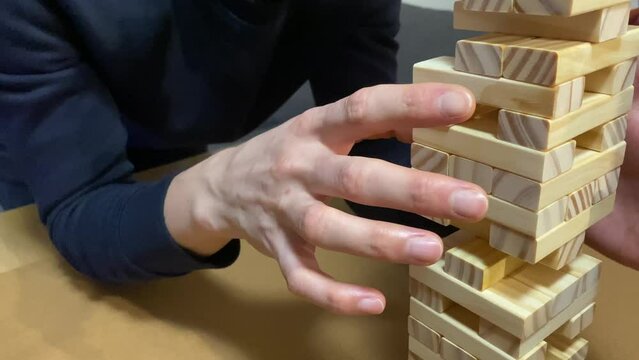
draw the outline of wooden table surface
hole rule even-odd
[[[290,295],[274,262],[264,257],[244,244],[240,260],[229,269],[195,273],[185,277],[129,286],[103,286],[88,280],[74,272],[52,249],[32,206],[0,215],[0,360],[183,359],[265,360],[300,359],[311,360],[330,359],[403,360],[407,358],[406,318],[408,310],[407,268],[333,253],[320,253],[320,260],[326,270],[337,278],[378,287],[388,295],[388,311],[381,317],[351,318],[328,314]],[[591,360],[639,359],[639,343],[636,338],[639,327],[639,274],[606,260],[600,286],[601,292],[594,325],[586,332],[591,344]]]

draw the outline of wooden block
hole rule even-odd
[[[449,219],[439,218],[424,216],[425,218],[438,224],[444,226],[450,226],[451,224],[451,220]]]
[[[633,58],[618,64],[611,66],[590,74],[586,76],[586,91],[590,92],[614,95],[632,86],[635,78],[637,66],[637,59]]]
[[[557,227],[541,237],[537,238],[532,237],[513,231],[498,224],[492,224],[490,231],[490,245],[496,249],[526,261],[532,264],[536,264],[564,245],[577,238],[590,227],[611,213],[614,208],[615,202],[615,195],[612,195],[603,201],[578,215],[571,220]]]
[[[588,42],[581,42],[538,38],[507,47],[504,54],[503,73],[504,78],[535,84],[550,86],[561,84],[627,60],[639,55],[639,27],[629,27],[629,32],[618,38],[602,43],[593,44]]]
[[[516,12],[534,15],[555,15],[569,17],[597,10],[619,4],[628,2],[628,0],[553,0],[515,0],[515,5],[514,7]]]
[[[476,236],[470,232],[459,230],[443,238],[444,251],[447,251],[451,249],[462,245],[475,240]]]
[[[593,323],[596,305],[597,304],[593,303],[586,308],[581,312],[573,317],[565,324],[555,332],[555,335],[563,337],[570,340],[574,339]]]
[[[627,113],[631,110],[633,100],[634,88],[631,87],[612,97],[600,94],[586,93],[582,107],[574,112],[557,119],[551,120],[544,118],[506,110],[499,111],[499,126],[498,137],[506,141],[539,150],[546,150],[557,146],[571,140],[580,135],[592,129],[602,125]]]
[[[470,223],[454,219],[451,220],[451,225],[457,228],[462,229],[467,232],[477,237],[488,240],[490,237],[490,229],[492,222],[487,219],[483,219],[482,221],[474,223]]]
[[[570,281],[560,283],[565,288],[553,296],[549,296],[546,291],[547,286],[543,283],[534,288],[525,284],[512,276],[505,278],[484,291],[480,291],[449,275],[444,270],[444,263],[442,259],[431,267],[417,266],[410,266],[410,276],[416,280],[471,311],[478,314],[482,314],[483,318],[519,338],[526,339],[542,328],[551,320],[559,306],[559,300],[554,300],[555,296],[564,299],[563,291],[576,290],[570,293],[577,297],[590,290],[590,280],[583,280],[593,278],[599,273],[600,261],[582,253],[583,261],[560,270],[560,274]],[[583,304],[581,308],[572,313],[559,324],[551,332],[555,330],[584,308],[588,304]],[[541,266],[537,266],[539,272],[549,272],[548,277],[556,276],[554,270]],[[427,321],[423,321],[411,313],[419,320],[429,325],[432,329],[444,336],[447,336]],[[467,349],[481,358],[481,354],[477,354],[473,349]],[[552,292],[557,290],[551,287]],[[588,264],[584,269],[583,264]]]
[[[489,206],[486,218],[492,222],[497,223],[509,228],[534,237],[538,237],[548,232],[563,223],[565,218],[568,202],[568,198],[564,197],[537,212],[532,211],[505,201],[493,196],[489,196]]]
[[[604,151],[616,145],[625,140],[628,127],[628,121],[627,116],[623,116],[606,124],[589,131],[581,135],[575,139],[579,147],[586,148],[598,151]]]
[[[573,192],[618,168],[623,164],[626,146],[623,142],[616,146],[601,153],[585,149],[577,149],[574,165],[572,169],[544,183],[535,182],[517,175],[499,170],[495,171],[492,195],[496,197],[533,211],[539,211],[569,193]]]
[[[504,13],[513,12],[514,10],[514,0],[462,0],[462,2],[464,9],[472,11],[502,12]]]
[[[476,184],[482,188],[488,194],[492,193],[493,173],[493,168],[484,164],[458,156],[451,156],[449,175],[454,178],[462,180]]]
[[[411,146],[411,164],[413,168],[423,171],[442,174],[443,175],[449,175],[448,171],[449,167],[449,154],[446,153],[421,144],[413,143]]]
[[[544,152],[522,147],[496,138],[497,128],[497,112],[487,114],[479,115],[462,124],[444,128],[421,128],[413,130],[413,138],[415,142],[433,147],[495,168],[505,170],[541,182],[547,181],[571,169],[573,163],[575,151],[575,142],[568,142],[551,150]]]
[[[588,352],[589,342],[582,338],[571,341],[569,341],[561,337],[551,336],[547,341],[548,343],[548,347],[546,355],[546,360],[585,360]]]
[[[469,353],[460,347],[456,345],[446,338],[442,338],[442,342],[440,355],[443,360],[477,360],[477,358],[473,356]]]
[[[618,168],[597,179],[594,185],[594,192],[593,203],[596,204],[606,198],[615,193],[618,187],[620,178],[620,168]]]
[[[450,275],[478,290],[482,291],[490,287],[504,278],[525,264],[521,260],[514,258],[491,248],[485,240],[477,238],[475,240],[464,244],[458,247],[448,250],[445,255],[445,262],[444,271]]]
[[[413,337],[409,336],[409,359],[414,358],[412,359],[425,360],[440,360],[441,358],[439,354],[435,353],[422,344]]]
[[[443,312],[450,307],[453,303],[451,300],[414,279],[409,279],[409,291],[412,296],[427,306],[438,312]]]
[[[455,66],[455,70],[469,73],[498,78],[502,76],[502,68],[504,51],[507,45],[514,45],[526,40],[530,40],[530,37],[523,37],[514,35],[492,34],[487,34],[472,38],[458,41],[456,45]]]
[[[440,57],[415,64],[413,71],[414,83],[433,82],[456,84],[467,87],[475,96],[478,103],[498,108],[507,109],[555,119],[577,109],[581,106],[585,84],[585,77],[578,78],[563,84],[553,87],[548,87],[525,83],[502,78],[497,79],[461,72],[454,71],[454,57]],[[504,97],[503,94],[510,94]]]
[[[430,350],[439,355],[440,350],[441,338],[440,334],[439,334],[411,316],[409,316],[408,321],[408,334]]]
[[[559,270],[576,259],[580,253],[585,240],[586,233],[584,232],[577,237],[561,247],[542,260],[540,264],[556,270]]]
[[[565,217],[565,221],[569,221],[589,208],[594,205],[594,187],[595,182],[588,184],[584,186],[578,190],[572,193],[568,197],[568,205]]]

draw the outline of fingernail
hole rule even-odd
[[[460,217],[471,219],[475,219],[481,216],[486,211],[488,204],[487,196],[481,192],[466,189],[455,192],[451,197],[451,204],[453,212]]]
[[[427,263],[432,263],[438,260],[442,255],[443,250],[443,246],[441,242],[435,239],[422,237],[415,238],[409,239],[408,244],[408,252],[409,256],[415,260],[418,264]]]
[[[376,298],[365,298],[360,300],[358,304],[358,308],[361,312],[371,314],[381,314],[384,310],[384,304],[380,299]]]
[[[439,101],[439,106],[441,114],[450,118],[458,119],[468,114],[472,105],[472,100],[468,93],[464,92],[456,91],[451,91],[440,96]]]

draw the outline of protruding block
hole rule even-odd
[[[476,184],[481,187],[488,194],[492,193],[493,173],[493,168],[484,164],[458,156],[452,156],[450,164],[449,175],[455,178]]]
[[[596,204],[606,198],[615,193],[618,187],[620,179],[620,168],[618,168],[597,179],[594,186],[594,192],[593,203]]]
[[[594,194],[596,181],[584,186],[578,190],[572,193],[568,197],[568,205],[565,217],[565,221],[569,221],[581,213],[589,208],[594,205]]]
[[[499,138],[512,143],[539,150],[547,150],[571,140],[588,131],[626,114],[630,111],[633,100],[634,88],[631,87],[612,97],[600,94],[586,93],[582,107],[574,112],[557,119],[552,120],[522,113],[504,110],[500,111],[499,118]]]
[[[485,239],[490,239],[490,229],[492,222],[487,219],[483,219],[482,221],[473,223],[465,222],[460,220],[452,219],[451,221],[451,225],[458,228],[463,230],[477,237]]]
[[[492,222],[497,223],[530,236],[537,237],[541,236],[564,222],[568,203],[568,198],[564,197],[541,210],[537,212],[532,211],[505,201],[493,196],[489,196],[489,206],[486,218]]]
[[[408,334],[432,351],[437,354],[440,352],[441,336],[436,332],[424,324],[417,320],[413,317],[409,315],[408,322]]]
[[[585,84],[585,77],[578,78],[554,87],[546,87],[502,78],[498,79],[460,72],[454,70],[454,57],[441,57],[418,63],[414,66],[413,77],[415,83],[430,82],[436,82],[463,85],[473,92],[478,103],[498,108],[513,110],[549,118],[556,118],[578,109],[581,105]]]
[[[577,237],[549,255],[539,263],[556,270],[559,270],[576,259],[580,253],[585,240],[586,233],[584,232]]]
[[[448,171],[449,167],[449,154],[446,153],[421,144],[413,143],[411,146],[411,164],[413,168],[423,171],[442,174],[443,175],[449,175]]]
[[[598,151],[604,151],[616,145],[625,140],[628,127],[628,121],[627,116],[623,116],[604,125],[589,131],[576,138],[577,144],[579,147],[586,148]]]
[[[590,92],[614,95],[632,86],[634,82],[637,66],[637,59],[633,58],[618,64],[606,68],[586,76],[586,91]]]
[[[564,83],[627,60],[639,55],[639,27],[631,27],[629,31],[621,37],[603,43],[593,44],[586,42],[580,42],[538,38],[507,47],[504,55],[503,74],[504,78],[522,81],[528,83],[552,86]]]
[[[576,315],[560,328],[555,333],[556,336],[561,336],[567,339],[572,340],[576,338],[579,335],[588,327],[593,323],[596,305],[595,303],[592,303],[580,313]]]
[[[630,9],[630,6],[627,1],[618,5],[570,17],[552,16],[538,16],[515,13],[506,13],[484,12],[465,10],[461,2],[455,2],[454,19],[454,29],[511,34],[515,35],[590,42],[595,43],[607,41],[618,37],[626,33]]]
[[[436,291],[435,291],[421,283],[411,278],[409,281],[409,291],[412,296],[427,306],[438,312],[443,312],[447,309],[453,304],[452,301]]]
[[[477,358],[473,356],[469,353],[446,338],[442,338],[442,342],[440,355],[443,360],[477,360]]]
[[[464,9],[472,11],[502,12],[504,13],[513,12],[514,10],[514,0],[462,0],[463,5]]]
[[[585,360],[588,352],[589,342],[582,338],[571,341],[569,341],[561,337],[553,336],[547,339],[548,345],[548,349],[546,355],[546,360]]]
[[[440,218],[425,216],[424,216],[425,218],[434,222],[440,225],[445,226],[450,226],[452,223],[450,219]]]
[[[547,15],[555,15],[569,17],[593,11],[615,5],[628,2],[628,0],[548,0],[515,0],[515,11],[521,13],[546,16]]]
[[[422,360],[441,360],[440,354],[435,353],[422,344],[410,335],[409,337],[409,359]]]
[[[497,139],[497,113],[493,112],[476,116],[471,120],[459,125],[455,125],[447,128],[421,128],[413,130],[413,138],[416,143],[422,144],[499,169],[505,170],[543,183],[568,171],[573,165],[575,150],[575,142],[568,142],[546,152],[530,149]]]
[[[595,151],[577,148],[575,162],[572,169],[545,183],[536,182],[517,175],[499,170],[495,171],[492,195],[501,199],[534,211],[539,211],[569,193],[573,192],[618,168],[623,164],[626,147],[625,142],[601,153]]]
[[[458,41],[456,46],[455,65],[455,70],[480,75],[498,78],[502,76],[502,72],[503,56],[506,46],[519,43],[532,38],[512,35],[496,34],[487,34],[472,38]]]
[[[490,247],[486,240],[477,238],[473,241],[447,251],[445,255],[445,265],[444,270],[450,275],[478,290],[482,291],[490,287],[521,267],[524,263],[520,260],[500,252]]]

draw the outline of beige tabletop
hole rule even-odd
[[[326,270],[337,278],[377,287],[388,296],[388,310],[380,317],[352,318],[329,314],[306,303],[289,294],[275,263],[244,244],[240,260],[228,269],[195,273],[185,277],[129,286],[108,286],[97,284],[76,273],[60,259],[50,244],[32,206],[0,215],[0,360],[115,359],[186,359],[263,360],[302,359],[309,360],[332,359],[407,359],[406,319],[408,310],[407,267],[331,253],[320,253],[320,260]],[[606,260],[600,286],[601,292],[594,325],[585,334],[591,342],[591,360],[639,359],[639,274]]]

